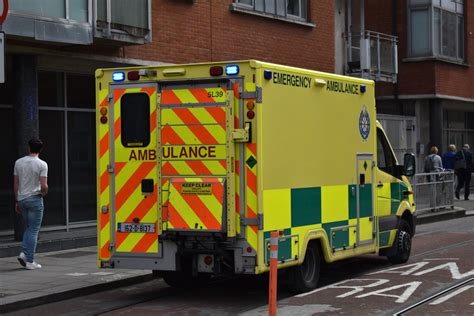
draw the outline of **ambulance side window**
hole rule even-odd
[[[377,129],[377,164],[379,169],[392,175],[394,175],[395,167],[395,161],[393,155],[391,151],[388,143],[384,135],[380,129]]]
[[[121,101],[120,115],[121,125],[121,142],[124,147],[145,147],[149,145],[150,141],[150,102],[148,94],[144,93],[129,93],[122,96]]]

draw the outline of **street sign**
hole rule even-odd
[[[4,83],[5,81],[5,34],[4,32],[0,32],[0,83]]]
[[[8,12],[8,0],[3,0],[1,1],[0,2],[0,26],[4,22],[7,16]]]

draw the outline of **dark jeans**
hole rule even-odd
[[[460,190],[464,187],[464,196],[466,200],[469,196],[470,192],[470,190],[471,172],[468,170],[462,169],[458,171],[457,175],[458,181],[456,189],[456,195],[459,195]]]

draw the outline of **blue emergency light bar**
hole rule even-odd
[[[125,73],[123,72],[114,72],[112,75],[112,80],[116,82],[124,81],[125,79]]]
[[[237,65],[229,65],[225,67],[226,76],[227,75],[235,75],[239,74],[239,66]]]

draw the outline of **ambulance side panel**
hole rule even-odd
[[[342,253],[354,254],[375,251],[374,224],[374,162],[376,158],[376,141],[374,87],[372,82],[311,72],[297,71],[283,67],[264,65],[257,74],[257,85],[262,87],[263,104],[258,104],[258,143],[257,147],[258,165],[259,209],[263,212],[264,228],[259,237],[263,246],[258,257],[259,270],[266,270],[267,254],[265,250],[271,230],[282,230],[286,239],[280,241],[279,260],[286,264],[303,259],[308,241],[312,233],[320,237],[327,258]]]

